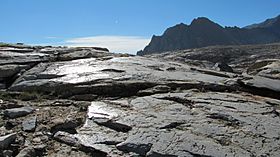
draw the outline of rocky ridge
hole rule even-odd
[[[277,45],[208,48],[187,50],[144,57],[110,53],[106,49],[94,48],[82,48],[15,46],[8,45],[0,47],[0,73],[2,86],[0,106],[1,110],[0,123],[0,156],[168,156],[278,156],[280,143],[280,121],[279,117],[280,107],[280,97],[279,62]],[[218,53],[226,52],[222,55],[229,60],[219,59]],[[203,53],[209,56],[203,59]],[[244,52],[244,56],[240,56],[240,52]],[[265,50],[266,54],[258,53]]]
[[[142,50],[137,53],[139,55],[145,55],[157,53],[162,53],[168,51],[181,50],[193,48],[199,48],[208,46],[225,45],[234,45],[257,44],[266,44],[271,43],[280,42],[280,16],[270,19],[269,19],[262,23],[248,26],[244,28],[234,27],[224,27],[212,21],[205,17],[200,17],[193,20],[190,25],[184,24],[182,23],[169,28],[160,36],[153,36],[150,43]]]

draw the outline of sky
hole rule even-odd
[[[90,46],[108,47],[111,52],[133,53],[144,48],[150,41],[151,35],[162,35],[166,29],[179,23],[184,23],[189,24],[194,18],[201,17],[207,17],[223,26],[237,26],[242,27],[251,24],[261,22],[268,18],[273,18],[280,14],[280,0],[0,0],[0,29],[0,42],[15,43],[23,43],[35,45]]]

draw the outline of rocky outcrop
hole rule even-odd
[[[53,62],[58,61],[73,60],[82,58],[97,57],[105,57],[112,55],[108,51],[108,49],[102,48],[93,47],[89,48],[74,48],[60,47],[56,47],[44,46],[46,47],[36,46],[17,45],[7,44],[1,44],[0,47],[0,88],[8,88],[13,82],[17,78],[22,74],[38,64],[44,62]]]
[[[273,79],[280,79],[280,59],[271,59],[269,60],[259,60],[248,68],[246,72],[250,75],[256,75]]]
[[[185,88],[191,88],[195,86],[201,87],[205,85],[209,88],[217,82],[221,82],[218,86],[223,87],[229,86],[222,83],[232,76],[224,77],[220,77],[201,73],[196,70],[192,70],[190,66],[178,63],[166,62],[156,59],[151,59],[140,57],[116,57],[105,61],[92,58],[65,62],[57,62],[52,64],[46,63],[40,64],[17,79],[13,85],[8,89],[14,91],[35,91],[35,90],[47,93],[53,93],[67,97],[79,94],[89,94],[111,96],[131,96],[142,90],[148,89],[158,85],[171,83],[173,88],[181,87],[185,86]],[[172,67],[177,69],[174,71],[167,70]]]
[[[113,54],[90,48],[54,48],[50,47],[40,48],[40,53],[49,54],[51,59],[47,61],[42,60],[35,63],[15,78],[4,90],[0,91],[0,156],[80,156],[84,157],[93,156],[110,156],[114,157],[123,156],[166,156],[170,157],[183,156],[279,156],[280,134],[280,81],[278,75],[279,70],[277,45],[263,45],[256,47],[217,47],[189,50],[185,52],[175,52],[156,55],[147,57]],[[23,47],[15,49],[11,53],[19,53],[28,58],[24,53],[31,53],[32,47],[27,47],[25,52],[17,52]],[[51,56],[58,50],[66,55],[59,59]],[[219,61],[225,57],[230,61],[226,62]],[[217,55],[217,51],[225,53]],[[3,62],[3,66],[11,64]],[[207,54],[206,60],[202,54]],[[195,55],[198,60],[192,60]],[[264,55],[264,50],[269,50]],[[231,57],[227,57],[230,53]]]
[[[223,45],[236,45],[259,44],[265,44],[269,43],[280,42],[280,16],[273,19],[270,19],[263,23],[258,25],[249,26],[244,28],[232,27],[223,27],[219,25],[204,17],[200,17],[196,19],[194,19],[190,25],[183,24],[179,24],[173,27],[167,29],[162,36],[153,36],[149,45],[145,47],[143,51],[140,51],[136,54],[141,55],[145,55],[155,53],[161,53],[167,51],[181,50],[193,48],[199,48],[208,46]]]

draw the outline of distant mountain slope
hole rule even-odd
[[[280,15],[274,18],[268,19],[263,22],[257,24],[253,24],[245,27],[243,27],[249,29],[258,28],[266,28],[274,26],[278,21],[278,23],[279,25]]]
[[[209,46],[220,45],[233,45],[256,44],[264,44],[276,42],[280,42],[280,16],[276,17],[277,18],[267,20],[260,24],[255,24],[244,28],[232,27],[223,27],[216,23],[204,17],[194,19],[190,25],[183,24],[179,24],[173,27],[167,29],[162,36],[153,36],[151,41],[148,46],[145,47],[144,50],[138,52],[137,55],[142,55],[155,53],[159,53],[167,51],[180,50],[192,48],[197,48]]]

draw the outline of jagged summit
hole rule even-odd
[[[190,25],[196,25],[199,24],[197,25],[202,24],[210,24],[215,23],[206,17],[199,17],[194,19],[193,20]]]
[[[208,29],[212,30],[215,29],[222,29],[222,26],[216,23],[205,17],[199,17],[195,19],[194,19],[189,26],[190,28],[195,30],[200,29],[202,30],[200,31],[204,31]]]
[[[197,48],[209,46],[220,45],[235,45],[258,44],[265,44],[269,43],[280,42],[280,16],[272,19],[269,19],[264,22],[260,24],[257,24],[243,28],[236,27],[223,27],[216,23],[205,17],[199,17],[193,20],[190,25],[184,24],[182,23],[174,26],[167,29],[162,36],[154,36],[148,46],[145,47],[143,51],[140,51],[136,54],[141,55],[155,53],[159,53],[167,51],[179,50],[193,48]]]

